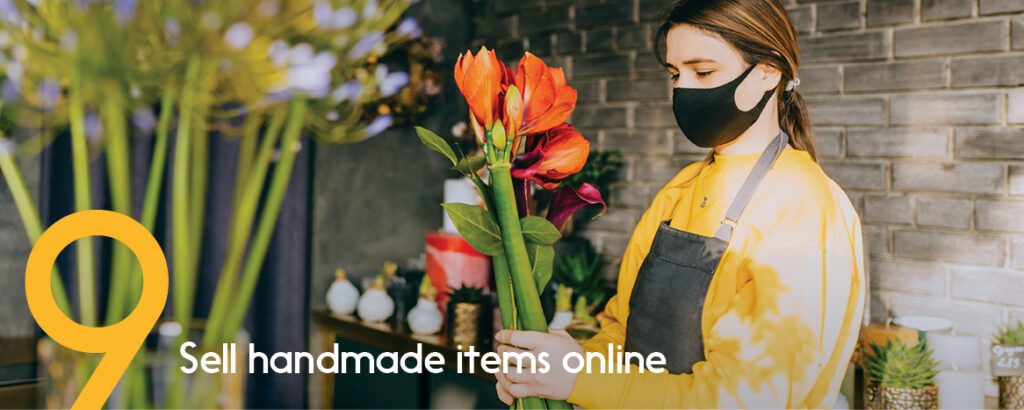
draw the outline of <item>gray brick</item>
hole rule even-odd
[[[606,131],[602,143],[602,149],[607,150],[612,150],[617,149],[626,154],[634,153],[641,154],[667,154],[671,152],[672,143],[667,134],[661,131],[649,130],[630,130],[626,131]]]
[[[890,235],[889,231],[886,227],[870,225],[864,227],[866,245],[870,255],[875,256],[883,256],[889,254],[889,245]]]
[[[624,107],[590,106],[578,106],[573,114],[571,118],[573,124],[583,127],[626,127],[628,118],[628,109]]]
[[[881,98],[836,98],[807,98],[814,125],[855,126],[885,125],[885,101]]]
[[[574,73],[578,76],[603,76],[619,74],[629,74],[631,67],[629,54],[605,54],[603,55],[587,55],[574,58]]]
[[[539,56],[551,56],[553,49],[553,37],[547,33],[542,35],[530,36],[528,39],[528,46],[526,49],[532,53]]]
[[[676,127],[677,123],[670,105],[666,104],[653,104],[651,105],[641,105],[637,106],[635,111],[636,115],[636,119],[635,123],[637,128],[659,128],[663,129],[667,128]]]
[[[812,6],[808,5],[788,9],[787,11],[796,31],[801,34],[811,33],[814,28],[814,20]]]
[[[898,95],[892,97],[891,106],[891,120],[893,124],[904,125],[924,125],[933,126],[943,124],[956,125],[989,124],[1002,122],[1002,95],[996,94],[933,94],[931,95]]]
[[[674,141],[674,153],[680,154],[705,155],[709,152],[709,149],[696,146],[690,140],[685,137],[677,126],[671,133],[672,140]]]
[[[1009,165],[1009,185],[1008,187],[1010,195],[1024,195],[1024,166],[1018,165]]]
[[[852,129],[847,131],[847,152],[849,156],[872,157],[916,157],[925,158],[929,157],[940,158],[946,157],[949,138],[947,130],[939,129],[901,128],[886,128],[884,129]]]
[[[818,4],[817,9],[817,30],[822,31],[845,29],[854,29],[860,27],[860,1],[849,1],[851,2]]]
[[[1020,159],[1024,158],[1024,128],[957,128],[956,133],[956,143],[957,157],[964,158],[977,158],[981,159],[998,158]]]
[[[842,137],[842,130],[834,128],[818,128],[814,130],[817,155],[820,157],[838,157],[842,156],[842,148],[843,144]]]
[[[894,256],[931,261],[936,260],[940,261],[980,265],[997,266],[1002,264],[1004,257],[1004,242],[1002,238],[996,236],[904,230],[896,230],[894,234]]]
[[[934,20],[964,17],[969,17],[972,13],[974,0],[921,0],[921,9],[922,19],[927,20]]]
[[[953,24],[948,24],[902,29],[897,29],[894,34],[895,50],[896,57],[908,57],[947,54],[971,53],[1002,50],[1006,44],[1006,35],[1003,21],[996,20]]]
[[[851,161],[837,162],[830,161],[821,163],[828,176],[835,180],[843,189],[866,190],[885,190],[886,186],[886,169],[885,164],[881,163],[867,162],[849,162]]]
[[[1020,270],[1024,270],[1024,238],[1014,238],[1011,245],[1012,258],[1012,262],[1011,267]]]
[[[1024,56],[1013,56],[1001,57],[975,57],[951,60],[951,78],[952,86],[957,87],[1002,86],[1024,85]]]
[[[564,32],[559,32],[555,34],[555,50],[560,54],[575,54],[581,52],[583,43],[581,34],[576,32],[570,32],[566,31]]]
[[[1024,89],[1020,89],[1018,90],[1010,91],[1008,95],[1008,106],[1009,110],[1008,117],[1008,122],[1013,123],[1024,124]]]
[[[972,269],[952,269],[951,274],[951,280],[950,287],[953,298],[992,303],[997,303],[1020,306],[1024,306],[1024,300],[1021,296],[1024,292],[1024,275],[1020,272],[1014,272],[994,270]]]
[[[665,68],[653,52],[637,52],[635,60],[635,72],[644,76],[656,75],[664,78],[668,78]]]
[[[615,259],[620,261],[628,246],[629,236],[624,234],[609,234],[604,237],[601,243],[601,253]],[[618,274],[617,269],[609,269],[611,276],[605,275],[605,278],[611,280],[613,284]]]
[[[651,43],[653,32],[649,26],[645,25],[637,26],[622,26],[617,28],[617,46],[621,49],[633,49],[650,50],[652,46]]]
[[[871,223],[909,224],[913,223],[913,208],[910,197],[893,197],[869,195],[864,197],[864,222]]]
[[[826,67],[814,67],[801,69],[797,76],[801,79],[800,91],[807,94],[820,93],[835,94],[839,92],[841,88],[840,81],[839,66],[828,66]]]
[[[609,208],[605,214],[587,224],[587,230],[594,229],[594,230],[620,232],[632,232],[638,221],[637,213],[635,210],[618,208]]]
[[[910,23],[914,21],[915,6],[914,0],[868,0],[866,22],[868,26],[894,25],[895,24]]]
[[[651,202],[651,197],[652,193],[650,187],[644,185],[633,183],[619,184],[612,189],[611,206],[640,207],[647,207]]]
[[[542,2],[541,0],[523,0],[519,1],[506,2],[504,1],[488,2],[494,5],[494,12],[498,14],[508,14],[516,12],[521,12],[525,10],[539,9]]]
[[[921,61],[848,65],[844,68],[844,86],[847,91],[907,90],[912,89],[944,88],[946,82],[945,69],[945,62],[941,60],[927,60]]]
[[[608,27],[614,25],[618,25],[635,21],[634,16],[633,1],[614,1],[608,3],[576,8],[576,24],[580,27],[590,27],[599,26]]]
[[[989,163],[959,162],[960,163],[895,163],[893,170],[893,190],[912,191],[960,192],[966,193],[991,194],[1003,193],[1004,183],[1003,167],[1001,164]]]
[[[504,38],[511,37],[515,31],[514,21],[512,17],[506,17],[502,18],[494,17],[479,20],[476,25],[477,29],[477,35],[486,38]]]
[[[1019,12],[1024,11],[1024,2],[1017,0],[979,0],[979,11],[981,15],[1004,13]]]
[[[939,264],[930,264],[880,259],[876,258],[871,260],[871,289],[890,290],[924,295],[939,296],[946,296],[946,280],[945,269]]]
[[[1020,217],[1024,214],[1024,201],[1008,200],[977,199],[975,204],[976,208],[976,227],[980,230],[1009,231],[1014,232],[1024,232],[1024,218]]]
[[[635,179],[642,181],[651,181],[663,184],[667,182],[686,166],[694,161],[691,161],[676,157],[672,158],[668,157],[648,157],[637,162],[636,166]]]
[[[1024,49],[1024,17],[1019,17],[1012,20],[1012,45],[1013,49]]]
[[[615,34],[613,29],[609,28],[605,29],[588,30],[586,33],[586,52],[595,52],[612,51],[614,47]]]
[[[889,48],[888,37],[883,32],[867,32],[862,33],[834,35],[809,38],[805,37],[801,38],[800,47],[803,60],[808,63],[821,62],[833,62],[855,60],[876,60],[883,59],[887,56]]]
[[[527,33],[562,30],[569,28],[571,21],[569,7],[557,7],[555,8],[550,8],[544,11],[538,12],[520,14],[518,19],[520,32]]]
[[[663,78],[662,79],[628,80],[609,80],[607,83],[607,96],[609,101],[632,101],[637,100],[646,101],[651,100],[669,102],[671,97],[671,82]]]
[[[653,20],[660,20],[664,18],[670,8],[675,2],[675,0],[639,0],[639,18],[644,21]]]
[[[582,103],[589,102],[599,102],[601,99],[601,90],[602,88],[601,81],[597,80],[590,80],[588,81],[573,81],[570,85],[577,90],[577,100]]]
[[[888,297],[889,314],[893,316],[918,315],[926,315],[947,318],[955,322],[958,332],[976,335],[988,335],[993,333],[1002,322],[1002,309],[991,305],[965,302],[936,297],[907,294],[891,293]]]
[[[972,217],[971,202],[967,199],[951,198],[929,197],[920,197],[916,199],[916,220],[919,225],[944,227],[965,229],[969,228]]]

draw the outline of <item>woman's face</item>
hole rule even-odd
[[[671,76],[673,88],[714,88],[734,80],[750,67],[739,51],[717,35],[686,24],[677,24],[667,32],[665,66]],[[766,64],[759,64],[739,87],[736,93],[736,106],[744,111],[753,108],[766,92],[775,88],[781,76],[777,70]]]

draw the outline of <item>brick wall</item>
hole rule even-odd
[[[812,107],[823,168],[847,190],[863,219],[870,250],[873,318],[916,313],[945,316],[958,321],[962,330],[987,337],[997,324],[1009,317],[1024,318],[1024,163],[1024,0],[784,0],[800,33],[804,63],[801,89]],[[601,149],[621,149],[629,160],[621,181],[615,185],[607,215],[590,225],[586,233],[607,255],[622,255],[630,231],[657,190],[683,166],[703,155],[683,138],[671,117],[668,79],[652,54],[651,35],[668,0],[477,0],[475,15],[477,44],[488,44],[510,61],[527,49],[564,68],[579,93],[580,104],[572,121]]]

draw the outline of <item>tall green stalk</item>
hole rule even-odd
[[[72,150],[72,159],[75,206],[77,212],[91,209],[91,191],[89,176],[89,163],[88,144],[84,122],[84,106],[79,85],[73,83],[69,89],[68,100]],[[97,325],[97,319],[95,295],[95,278],[94,251],[92,238],[86,237],[77,240],[77,262],[79,309],[82,325],[93,326]]]
[[[236,200],[233,208],[235,210],[229,235],[227,255],[219,277],[202,343],[203,347],[211,347],[221,339],[225,318],[234,299],[239,273],[249,240],[253,221],[259,206],[259,198],[263,191],[267,172],[272,159],[273,149],[277,144],[286,115],[286,111],[278,111],[273,114],[267,127],[253,164],[248,173],[241,196]]]
[[[129,144],[124,105],[116,92],[102,100],[100,111],[103,118],[106,143],[106,153],[112,210],[125,215],[132,215]],[[129,287],[130,271],[134,262],[132,253],[126,246],[118,241],[112,241],[112,252],[110,288],[105,323],[110,324],[121,320],[124,316],[125,306],[128,301],[126,295]]]
[[[237,296],[230,307],[221,338],[229,339],[238,332],[244,319],[274,232],[286,190],[290,181],[294,164],[297,154],[297,146],[302,129],[306,107],[305,99],[296,95],[290,103],[289,117],[285,127],[280,149],[280,158],[276,165],[268,189],[263,211],[260,216],[250,250],[244,263]]]
[[[35,244],[43,230],[41,220],[30,190],[16,161],[13,156],[11,147],[0,146],[0,170],[10,190],[27,235],[31,244]],[[55,264],[53,269],[51,281],[52,293],[58,306],[68,317],[73,317],[63,281]],[[4,140],[0,144],[7,144]]]

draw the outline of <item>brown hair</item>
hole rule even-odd
[[[787,91],[787,84],[795,79],[800,64],[799,47],[794,28],[783,6],[776,0],[679,0],[668,10],[662,23],[654,36],[655,51],[659,60],[664,63],[667,33],[670,29],[679,24],[687,24],[717,35],[737,49],[749,64],[767,63],[778,69],[782,76],[777,88],[779,120],[781,128],[791,137],[790,143],[794,148],[806,151],[816,160],[816,152],[812,126],[804,100],[797,88]]]

